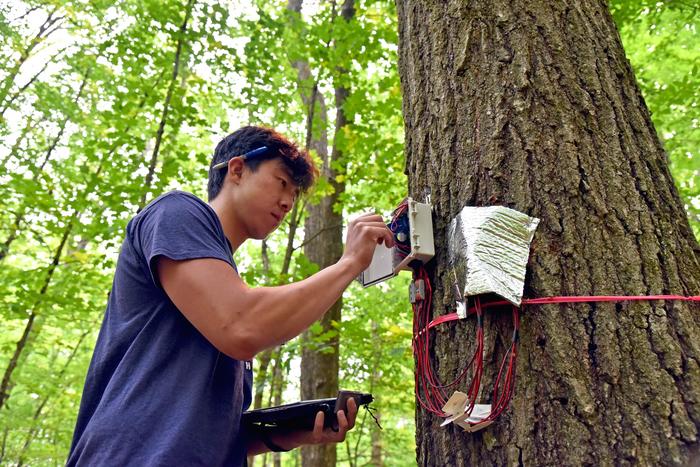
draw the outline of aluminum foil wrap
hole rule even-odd
[[[539,219],[531,217],[512,209],[500,206],[491,207],[466,207],[450,222],[448,236],[449,259],[458,285],[464,297],[488,293],[498,294],[518,307],[521,302],[530,247]]]

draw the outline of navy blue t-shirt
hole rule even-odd
[[[117,265],[114,280],[105,315],[87,375],[79,413],[67,465],[162,466],[234,466],[245,465],[246,441],[240,427],[241,415],[251,403],[252,372],[250,363],[235,360],[221,353],[198,332],[169,299],[157,280],[156,259],[163,256],[176,260],[215,258],[225,262],[235,269],[231,248],[216,214],[210,206],[189,193],[174,191],[159,197],[129,222]]]

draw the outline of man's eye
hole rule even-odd
[[[285,180],[281,179],[280,180],[283,188],[286,188],[287,186],[287,182]]]

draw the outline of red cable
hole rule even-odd
[[[665,300],[690,301],[700,301],[700,296],[661,295],[649,295],[647,296],[557,296],[522,300],[522,305],[550,304],[551,303],[568,303],[591,302],[604,302],[627,301]]]
[[[456,384],[461,381],[473,364],[473,376],[467,392],[469,402],[465,412],[468,416],[474,408],[481,384],[483,369],[483,309],[511,304],[507,301],[499,301],[482,304],[479,297],[475,297],[474,305],[467,310],[467,315],[476,314],[478,320],[476,349],[468,365],[452,382],[445,384],[440,383],[433,370],[430,358],[430,334],[428,330],[440,324],[459,319],[456,313],[443,315],[428,322],[432,297],[432,291],[428,275],[424,268],[420,267],[415,273],[414,278],[423,279],[426,289],[426,295],[419,305],[414,306],[414,334],[413,345],[417,366],[415,377],[417,399],[423,408],[442,417],[450,415],[442,411],[446,396],[443,390]],[[512,342],[501,362],[494,384],[492,398],[492,406],[489,416],[472,426],[495,420],[508,406],[513,395],[517,354],[517,346],[519,338],[519,308],[513,305],[513,316],[514,332]],[[659,295],[649,296],[557,296],[522,300],[521,306],[566,303],[671,300],[700,302],[700,296]],[[425,401],[420,396],[419,391],[421,387]]]
[[[625,301],[645,301],[658,300],[689,301],[700,302],[700,296],[660,295],[652,295],[648,296],[560,296],[531,299],[522,299],[521,306],[538,305],[562,303],[612,302]],[[460,319],[456,313],[450,313],[437,317],[429,323],[425,329],[430,329],[440,324]],[[488,308],[512,304],[513,303],[504,300],[486,303],[481,308]],[[475,313],[474,307],[470,307],[467,311],[467,316]],[[424,332],[421,329],[420,333]]]

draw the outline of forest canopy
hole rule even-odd
[[[333,179],[345,187],[334,208],[346,219],[371,207],[387,215],[408,192],[404,166],[404,133],[397,62],[397,21],[392,1],[356,1],[353,21],[342,21],[335,2],[304,2],[300,13],[290,10],[288,2],[191,0],[39,1],[0,1],[0,263],[0,371],[0,465],[63,465],[67,456],[86,372],[103,315],[126,223],[145,204],[165,191],[182,188],[206,200],[207,167],[217,141],[244,124],[274,126],[303,145],[322,130],[335,137],[326,143],[342,150]],[[355,285],[346,292],[342,319],[331,331],[312,326],[313,344],[319,352],[330,351],[328,340],[340,335],[340,387],[373,392],[383,429],[380,433],[369,415],[361,411],[357,428],[337,448],[339,465],[367,464],[375,447],[387,465],[415,465],[413,362],[411,350],[411,309],[407,299],[407,279],[403,277],[367,290]],[[690,1],[613,0],[609,5],[655,126],[667,152],[670,167],[696,237],[700,238],[700,51],[699,8]],[[303,199],[294,229],[290,218],[266,242],[249,242],[235,254],[243,278],[250,286],[283,284],[306,277],[318,269],[303,253],[305,209],[332,193],[334,185],[325,179]],[[295,340],[275,351],[256,377],[256,390],[263,405],[299,399],[300,342]],[[342,108],[349,123],[335,133],[334,90],[340,85],[350,90]],[[301,96],[310,89],[322,96],[328,110],[325,119],[310,113]],[[298,451],[282,455],[283,463],[299,462]],[[308,64],[308,76],[300,76],[298,62]]]

